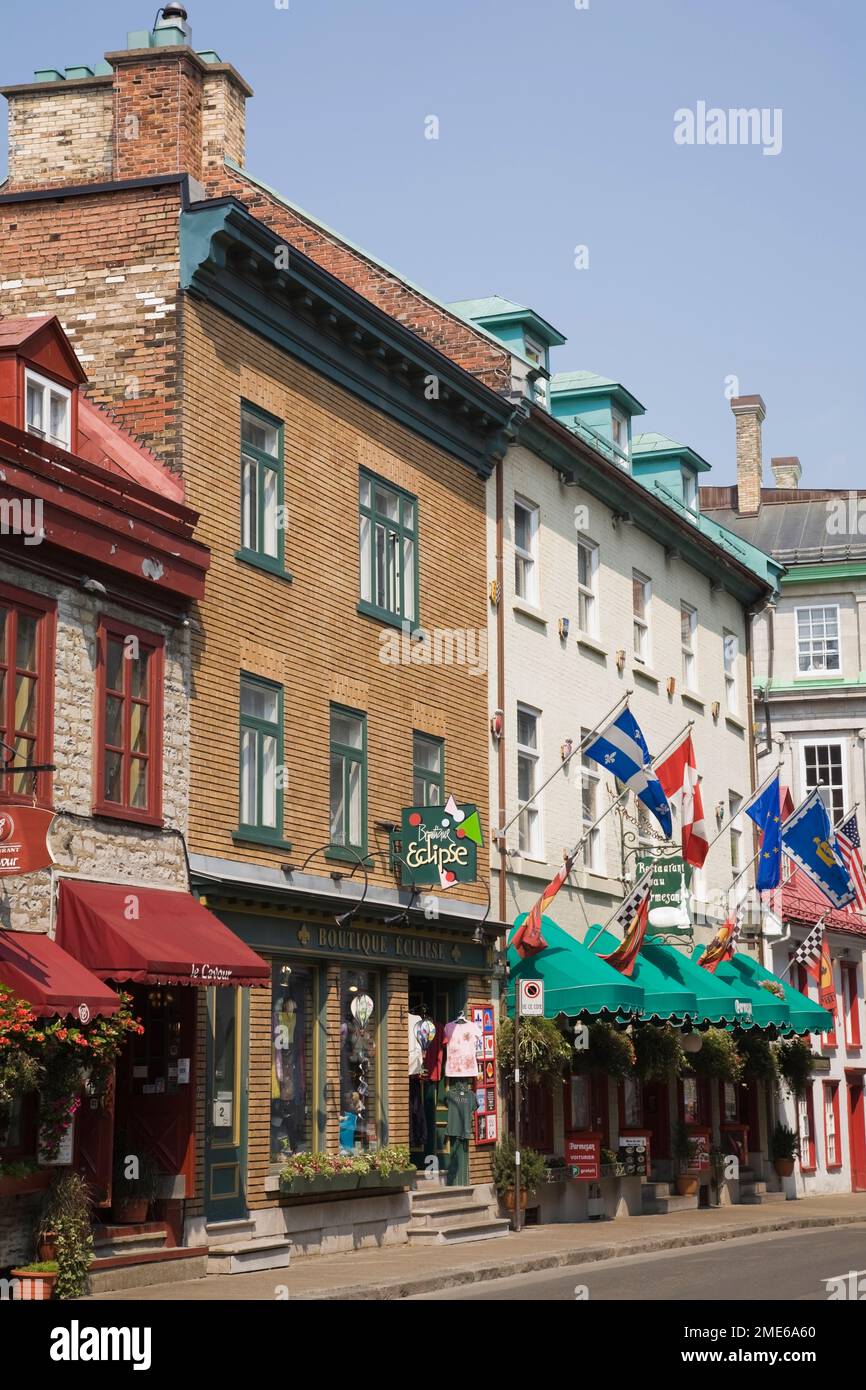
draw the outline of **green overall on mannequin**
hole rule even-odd
[[[446,1185],[467,1186],[469,1181],[469,1138],[472,1131],[473,1118],[477,1108],[477,1100],[473,1089],[464,1080],[453,1080],[449,1086],[446,1134],[449,1140],[449,1156],[446,1177]]]

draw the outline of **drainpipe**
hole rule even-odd
[[[506,822],[506,738],[507,722],[505,714],[506,693],[505,668],[504,540],[504,479],[505,457],[504,453],[496,462],[495,482],[496,532],[495,576],[498,598],[496,610],[497,666],[496,701],[502,717],[502,729],[497,748],[497,780],[498,788],[497,827],[503,827]],[[507,867],[506,836],[500,836],[498,840],[499,866],[498,901],[498,916],[501,923],[506,921],[507,898],[506,871]]]

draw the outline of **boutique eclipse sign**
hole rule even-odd
[[[399,860],[403,881],[412,886],[437,886],[446,890],[460,883],[474,882],[477,878],[477,846],[484,844],[477,807],[473,804],[458,804],[452,796],[444,805],[408,807],[402,810]]]

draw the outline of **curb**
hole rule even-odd
[[[397,1279],[371,1286],[367,1284],[305,1290],[302,1295],[292,1296],[293,1301],[381,1301],[405,1299],[414,1295],[434,1292],[549,1269],[564,1268],[680,1248],[695,1247],[758,1235],[797,1230],[824,1229],[839,1226],[866,1225],[863,1216],[829,1216],[779,1217],[771,1221],[751,1223],[747,1226],[712,1228],[614,1244],[586,1247],[575,1247],[548,1255],[518,1256],[498,1263],[444,1271],[438,1274]]]

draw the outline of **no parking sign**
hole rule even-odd
[[[527,979],[518,981],[519,1014],[524,1017],[544,1017],[544,987],[542,981],[534,979]]]

